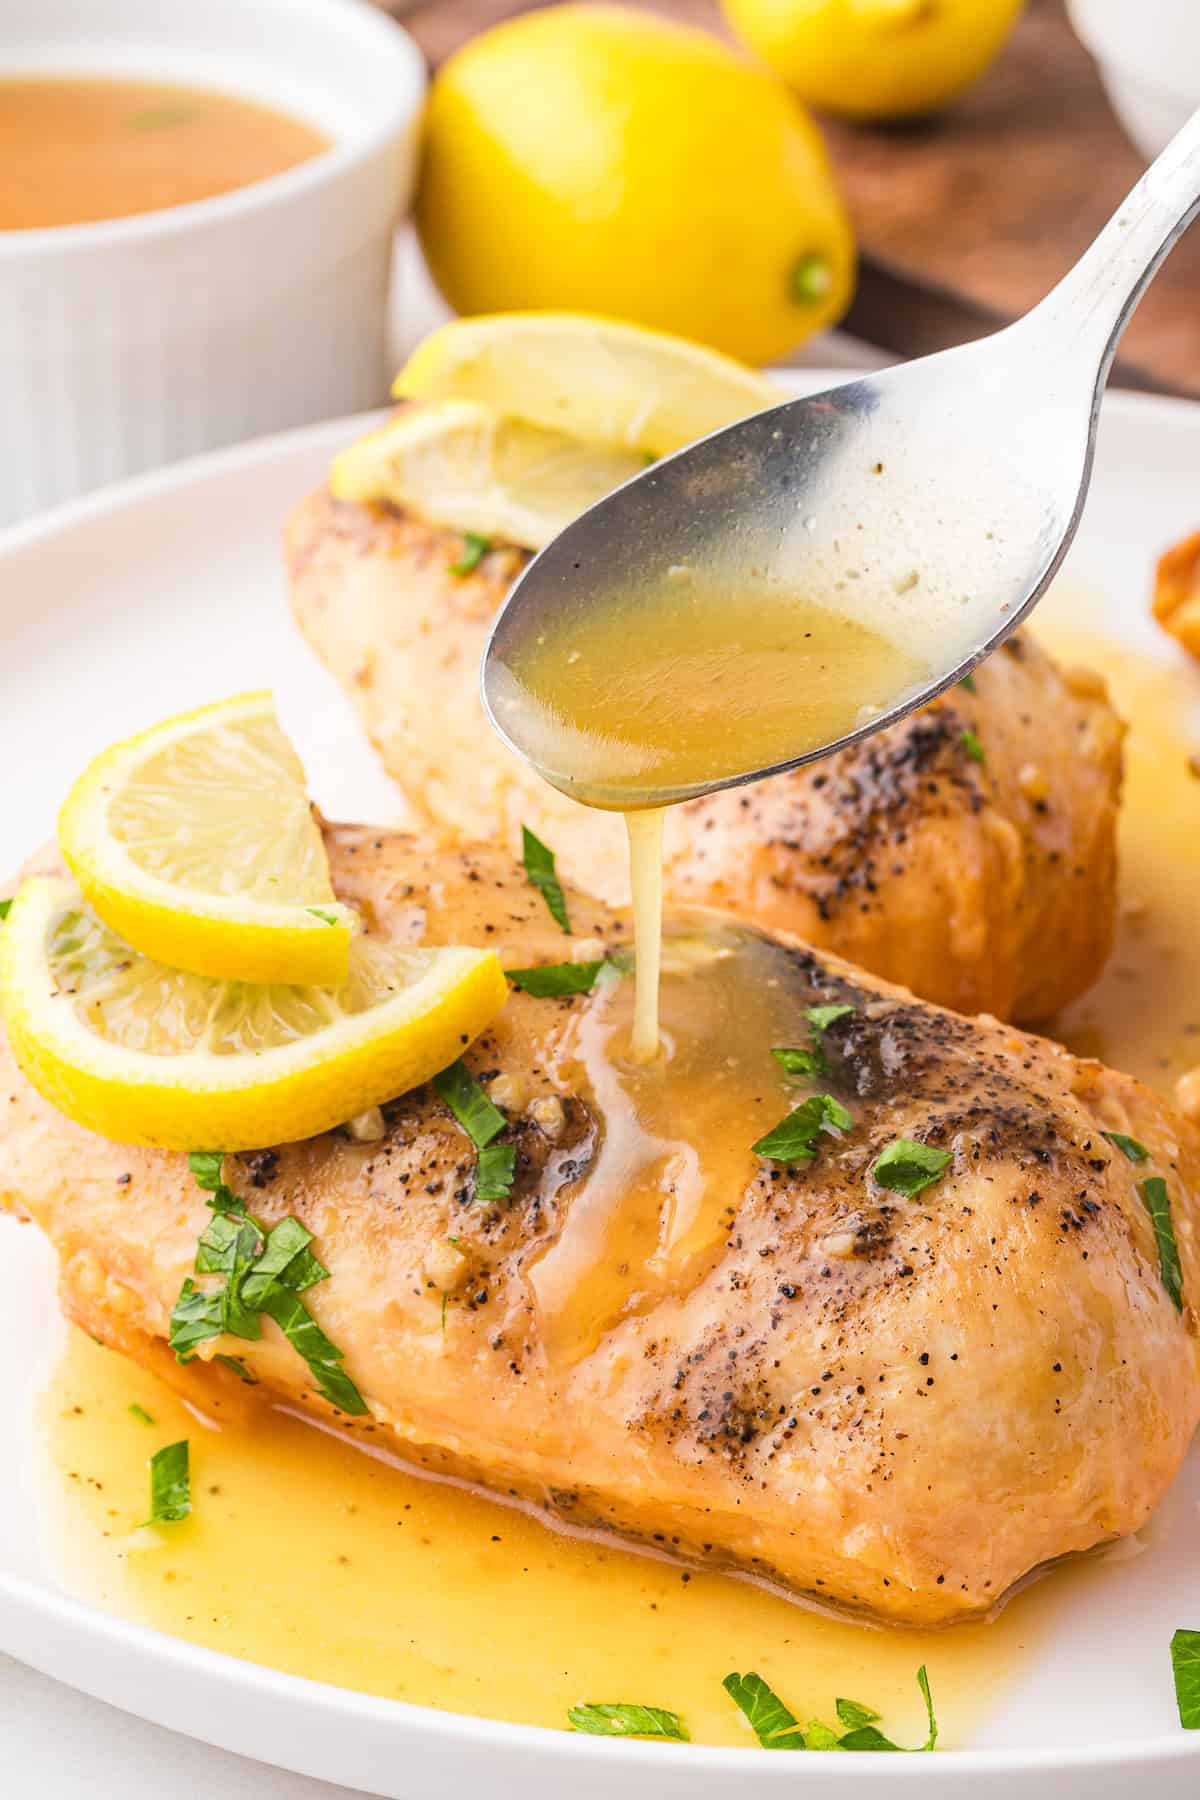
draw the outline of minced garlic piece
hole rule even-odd
[[[561,1099],[557,1095],[541,1096],[534,1100],[529,1107],[530,1116],[548,1138],[555,1140],[562,1136],[566,1123],[565,1110]]]
[[[486,1094],[494,1105],[506,1111],[520,1110],[524,1105],[527,1094],[526,1085],[522,1079],[512,1074],[502,1072],[486,1084]]]
[[[828,1236],[823,1240],[822,1248],[826,1256],[836,1259],[850,1259],[856,1254],[856,1235],[852,1232],[838,1232]]]
[[[469,1258],[463,1250],[447,1238],[433,1241],[426,1251],[423,1261],[423,1272],[427,1280],[442,1293],[451,1293],[464,1284],[469,1274]]]
[[[1176,1102],[1181,1112],[1190,1120],[1200,1124],[1200,1069],[1194,1069],[1177,1080],[1175,1091]]]
[[[380,1106],[372,1106],[346,1122],[345,1127],[346,1132],[355,1142],[364,1143],[377,1142],[386,1136],[386,1124]]]
[[[680,938],[666,939],[663,945],[661,966],[664,973],[675,975],[687,975],[706,968],[716,963],[727,961],[735,954],[731,946],[706,941],[700,938]]]

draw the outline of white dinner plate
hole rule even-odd
[[[940,1800],[1128,1800],[1137,1783],[1152,1800],[1193,1800],[1200,1791],[1200,1737],[1183,1734],[1176,1720],[1167,1645],[1176,1626],[1200,1627],[1200,1453],[1194,1452],[1139,1553],[1114,1559],[1101,1580],[1079,1585],[966,1748],[929,1757],[775,1756],[758,1751],[610,1741],[453,1715],[313,1683],[200,1649],[107,1614],[66,1592],[43,1524],[33,1410],[61,1343],[51,1253],[38,1232],[0,1221],[0,1419],[6,1476],[0,1484],[0,1650],[144,1718],[286,1768],[407,1800],[513,1796],[525,1800],[701,1800],[787,1791],[815,1800],[830,1796],[932,1793]],[[56,806],[84,761],[109,741],[167,714],[241,688],[274,686],[323,808],[333,816],[394,822],[401,811],[338,691],[290,626],[278,544],[283,516],[364,422],[342,421],[195,461],[61,510],[0,540],[0,701],[6,866],[15,864],[50,834]],[[1177,654],[1146,616],[1151,561],[1170,541],[1200,525],[1200,407],[1121,395],[1107,401],[1092,495],[1068,574],[1045,605],[1164,660]]]

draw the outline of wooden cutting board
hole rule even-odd
[[[913,356],[973,337],[1029,308],[1055,283],[1115,209],[1144,165],[1117,125],[1090,59],[1071,32],[1060,0],[1032,0],[1003,55],[974,90],[941,118],[900,127],[862,128],[824,120],[862,247],[861,279],[845,328],[890,352]],[[1142,304],[1124,340],[1119,376],[1128,384],[1200,396],[1200,233],[1197,228],[1175,252]],[[514,12],[530,10],[527,0],[393,0],[387,8],[403,18],[435,66],[468,37]],[[655,0],[656,10],[723,30],[713,0]]]

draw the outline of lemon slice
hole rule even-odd
[[[237,1151],[308,1138],[415,1087],[452,1063],[502,1008],[508,989],[496,953],[466,948],[413,948],[358,936],[350,947],[350,979],[339,989],[220,982],[163,966],[135,952],[94,915],[70,880],[34,877],[23,885],[0,932],[0,1003],[14,1055],[30,1081],[49,1102],[80,1125],[118,1142],[185,1150],[201,1147]]]
[[[437,524],[535,549],[544,546],[580,513],[646,465],[643,454],[593,445],[565,434],[505,416],[477,401],[451,399],[402,410],[387,426],[338,455],[331,468],[330,489],[335,498],[362,501],[386,498]]]
[[[736,361],[680,337],[581,313],[534,312],[490,315],[456,320],[436,330],[420,344],[396,379],[393,392],[399,399],[473,399],[500,414],[588,442],[655,456],[665,455],[719,428],[784,400],[770,381]]]
[[[334,897],[321,833],[313,818],[298,757],[279,725],[270,693],[255,691],[170,719],[103,752],[83,771],[62,808],[58,824],[60,847],[92,908],[117,934],[146,955],[180,969],[225,979],[339,985],[345,981],[355,914]]]

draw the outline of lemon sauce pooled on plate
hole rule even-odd
[[[1093,1557],[1014,1598],[998,1620],[941,1633],[872,1629],[821,1614],[728,1575],[691,1570],[548,1525],[458,1485],[427,1480],[388,1459],[383,1431],[350,1444],[235,1386],[171,1364],[171,1386],[75,1332],[42,1404],[50,1462],[48,1495],[71,1589],[127,1615],[234,1656],[375,1693],[496,1718],[558,1726],[583,1696],[634,1698],[678,1709],[696,1742],[747,1745],[746,1728],[720,1687],[724,1671],[750,1659],[792,1704],[827,1714],[837,1693],[854,1693],[881,1710],[900,1742],[919,1742],[922,1716],[912,1674],[927,1664],[946,1748],[968,1743],[1038,1643],[1113,1570]],[[784,1105],[768,1046],[794,1035],[783,959],[760,939],[671,932],[664,957],[664,1032],[671,1058],[644,1071],[623,1056],[632,1018],[631,983],[614,981],[579,1016],[561,1047],[601,1095],[614,1128],[586,1203],[536,1270],[540,1301],[560,1340],[586,1347],[633,1290],[666,1278],[672,1263],[700,1253],[721,1223],[715,1203],[756,1132],[772,1124]],[[1195,836],[1172,845],[1180,886],[1165,887],[1166,862],[1126,857],[1125,923],[1111,978],[1058,1029],[1081,1050],[1099,1049],[1167,1090],[1188,1059],[1198,975],[1182,895],[1200,876]],[[1113,674],[1133,712],[1131,846],[1146,850],[1162,807],[1184,808],[1193,784],[1180,704],[1187,686],[1122,657]],[[640,1156],[651,1193],[653,1156],[677,1155],[700,1106],[720,1114],[704,1170],[686,1168],[664,1239],[645,1229],[638,1182],[626,1170]],[[147,1459],[164,1444],[190,1439],[192,1516],[146,1531]],[[1123,997],[1149,983],[1170,1052],[1169,1068],[1152,1055],[1143,1017]],[[547,1628],[547,1621],[589,1620],[586,1633]],[[702,1049],[716,1036],[725,1048],[719,1068]],[[457,1322],[453,1304],[443,1326],[453,1346]]]
[[[1043,1632],[1043,1589],[1017,1599],[997,1624],[960,1627],[951,1634],[870,1628],[807,1610],[761,1587],[629,1551],[592,1537],[549,1530],[532,1515],[456,1485],[420,1478],[392,1461],[254,1400],[214,1407],[199,1374],[188,1403],[154,1376],[75,1331],[41,1405],[51,1480],[50,1515],[70,1589],[118,1614],[239,1659],[359,1691],[492,1719],[562,1728],[580,1700],[610,1695],[660,1704],[680,1713],[694,1742],[753,1748],[754,1738],[721,1686],[725,1673],[749,1656],[794,1704],[834,1718],[834,1697],[848,1691],[872,1703],[900,1743],[920,1744],[926,1727],[914,1671],[927,1664],[944,1745],[964,1744]],[[192,1510],[186,1520],[145,1528],[148,1459],[161,1445],[190,1440]]]

